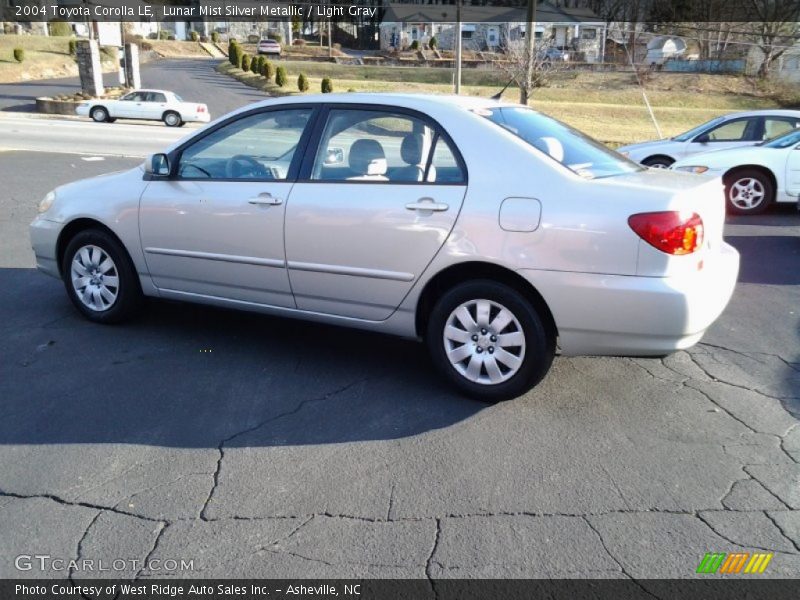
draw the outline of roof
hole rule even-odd
[[[398,22],[409,22],[418,23],[427,22],[456,23],[456,5],[430,5],[389,3],[382,18],[382,24]],[[527,22],[527,9],[523,7],[491,6],[463,6],[461,10],[461,23],[495,22]],[[588,22],[597,23],[604,20],[589,9],[556,7],[545,1],[537,3],[536,23],[578,24]]]

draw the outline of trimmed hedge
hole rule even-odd
[[[240,68],[244,71],[246,72],[250,70],[251,60],[251,58],[249,54],[244,53],[241,57]]]
[[[275,74],[275,70],[273,65],[270,61],[265,59],[263,66],[262,65],[261,75],[265,77],[267,81],[271,81]]]
[[[276,71],[275,78],[275,83],[280,87],[284,87],[286,84],[288,79],[286,71],[283,66],[279,66]]]
[[[305,92],[309,90],[309,83],[307,78],[305,74],[301,73],[298,77],[297,84],[299,92]]]
[[[322,79],[321,84],[321,93],[333,93],[333,84],[331,79],[326,77]]]
[[[13,56],[15,60],[19,63],[23,62],[25,58],[25,53],[23,48],[18,47],[13,49]]]

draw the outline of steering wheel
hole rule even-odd
[[[235,155],[228,159],[225,166],[225,172],[226,178],[235,179],[251,177],[268,177],[272,175],[263,165],[251,156],[241,155]]]

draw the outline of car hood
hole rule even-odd
[[[98,196],[98,190],[105,192],[115,189],[116,186],[121,186],[128,185],[131,180],[136,180],[141,181],[144,171],[144,166],[143,164],[130,169],[122,170],[94,176],[79,180],[59,186],[55,190],[57,197],[85,196],[87,194],[94,196]]]

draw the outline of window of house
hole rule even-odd
[[[582,29],[581,32],[581,39],[585,39],[589,40],[592,39],[596,39],[597,35],[597,30],[595,29]]]

